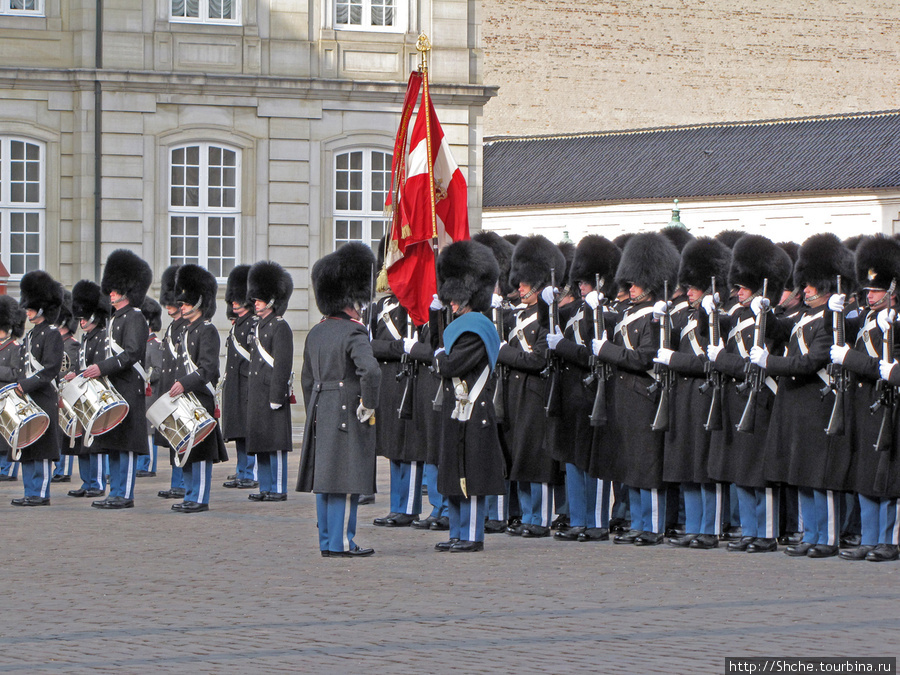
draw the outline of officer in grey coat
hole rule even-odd
[[[287,497],[287,454],[292,448],[290,400],[293,354],[292,331],[282,317],[293,290],[293,283],[289,274],[276,262],[262,261],[254,264],[248,274],[248,297],[254,301],[254,310],[258,318],[251,355],[247,413],[247,426],[252,431],[247,438],[247,453],[256,456],[260,491],[247,496],[252,501],[285,501]]]
[[[373,555],[374,549],[360,547],[354,542],[359,494],[372,494],[375,490],[375,442],[374,411],[379,401],[381,370],[374,356],[365,325],[360,320],[360,312],[371,296],[371,277],[376,261],[371,249],[360,243],[349,243],[316,262],[311,271],[316,303],[324,318],[309,331],[305,345],[301,381],[306,409],[306,422],[297,491],[316,493],[320,552],[323,557],[360,557]]]

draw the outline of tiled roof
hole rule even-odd
[[[562,136],[487,139],[484,145],[484,208],[639,200],[889,188],[900,186],[900,110],[873,113],[759,122],[732,123]]]

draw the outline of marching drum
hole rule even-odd
[[[205,439],[215,429],[216,421],[206,410],[193,393],[183,393],[175,398],[164,394],[151,405],[146,414],[148,420],[166,439],[175,452],[175,466],[183,467],[187,460],[193,447]]]
[[[72,406],[60,395],[59,400],[59,424],[63,431],[69,438],[74,439],[81,437],[84,430]]]
[[[88,379],[78,376],[64,385],[60,393],[62,400],[71,407],[85,434],[85,445],[90,446],[94,436],[106,433],[123,421],[129,410],[129,405],[113,387],[106,377],[92,378]]]
[[[38,406],[28,394],[21,395],[15,390],[17,385],[13,383],[0,389],[0,432],[11,448],[10,459],[14,461],[19,461],[22,455],[21,450],[39,439],[49,426],[50,422],[49,415]]]

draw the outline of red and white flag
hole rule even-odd
[[[416,325],[422,325],[428,321],[428,308],[436,288],[435,258],[432,246],[435,239],[439,250],[449,243],[469,238],[466,181],[452,155],[429,94],[427,74],[414,72],[410,78],[395,149],[392,172],[393,219],[385,260],[390,288],[409,313]],[[422,98],[408,144],[408,154],[396,155],[405,152],[409,117],[416,101],[419,87],[422,91]]]

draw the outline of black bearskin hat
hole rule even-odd
[[[114,290],[127,297],[131,306],[140,309],[147,291],[152,283],[152,271],[148,263],[132,251],[127,249],[117,249],[108,256],[101,280],[101,289],[103,293],[108,295],[110,291]]]
[[[20,280],[20,304],[23,309],[33,309],[41,313],[50,324],[56,321],[63,303],[63,287],[44,271],[36,270],[26,273]]]
[[[865,237],[859,243],[856,249],[855,261],[856,277],[859,288],[864,289],[871,288],[885,290],[889,289],[892,279],[900,283],[900,240],[881,234]]]
[[[652,294],[658,299],[662,297],[665,281],[669,281],[670,293],[674,291],[677,280],[680,258],[677,248],[664,235],[654,232],[638,233],[631,237],[625,247],[616,274],[616,282],[621,286],[635,285]]]
[[[360,307],[370,302],[372,291],[372,275],[376,262],[375,253],[367,246],[357,242],[350,242],[340,247],[333,253],[326,255],[315,263],[312,270],[312,281],[317,305],[321,313],[326,316],[334,315],[347,307]]]
[[[517,290],[511,286],[509,282],[509,274],[513,252],[515,247],[510,241],[505,238],[499,236],[496,232],[490,231],[482,231],[472,236],[472,240],[484,245],[491,249],[499,267],[499,278],[500,294],[505,297]]]
[[[788,253],[789,257],[791,258],[792,264],[795,263],[799,255],[800,244],[792,241],[787,241],[785,242],[780,242],[776,245],[778,246]]]
[[[474,312],[484,312],[490,309],[492,296],[500,273],[497,261],[491,249],[485,245],[473,240],[462,240],[446,246],[439,256],[437,266],[440,299],[447,305],[452,301],[471,308]]]
[[[672,225],[664,227],[660,230],[660,234],[664,235],[673,243],[680,253],[684,250],[685,246],[691,241],[695,239],[695,237],[689,233],[686,228],[679,226]]]
[[[745,231],[728,229],[721,231],[715,235],[715,238],[732,250],[737,242],[745,233]]]
[[[0,295],[0,329],[12,336],[14,335],[14,328],[20,324],[24,326],[25,316],[24,311],[12,297],[7,295]]]
[[[79,324],[73,315],[72,304],[72,293],[64,289],[63,302],[56,323],[59,327],[65,327],[69,333],[74,334]]]
[[[565,261],[565,273],[561,280],[557,277],[559,286],[567,284],[570,277],[571,267],[574,258],[576,245],[570,241],[565,241],[557,243],[557,245],[562,253]]]
[[[522,238],[516,245],[512,256],[509,281],[513,288],[517,288],[520,282],[530,285],[534,290],[538,290],[551,283],[551,268],[555,269],[556,285],[564,284],[566,263],[565,258],[561,250],[547,238],[541,235],[532,235]]]
[[[106,319],[111,312],[108,296],[103,294],[99,285],[89,280],[81,280],[75,284],[72,291],[73,301],[73,315],[79,319],[84,319],[91,323],[101,326],[105,325]]]
[[[866,235],[858,234],[843,240],[843,245],[851,251],[855,253],[859,244]]]
[[[160,291],[159,304],[164,307],[177,307],[175,289],[175,280],[180,265],[170,265],[162,274]]]
[[[754,292],[761,291],[764,279],[768,279],[767,296],[773,304],[779,300],[785,285],[791,277],[791,260],[789,255],[765,236],[754,234],[745,234],[736,242],[732,254],[732,261],[728,279],[729,286],[742,286]]]
[[[525,237],[520,234],[514,233],[510,233],[502,236],[502,238],[509,242],[514,247]]]
[[[620,250],[624,250],[624,248],[627,243],[634,235],[634,233],[624,233],[615,237],[612,241]]]
[[[798,258],[794,266],[793,279],[794,285],[802,287],[808,285],[813,287],[820,293],[831,293],[836,291],[836,276],[842,275],[843,292],[849,293],[855,283],[855,266],[852,252],[846,248],[838,237],[830,232],[810,236],[800,247]]]
[[[260,300],[271,305],[276,316],[282,316],[287,310],[288,303],[293,291],[293,280],[290,274],[280,265],[273,261],[260,261],[252,265],[248,273],[247,284],[247,296],[249,301]]]
[[[251,302],[247,295],[247,279],[250,268],[249,265],[244,264],[235,266],[231,271],[228,276],[225,294],[226,316],[230,319],[235,318],[233,307],[233,303],[237,303],[242,306],[249,307]]]
[[[141,307],[141,311],[148,324],[150,332],[157,332],[161,330],[162,324],[161,317],[162,313],[162,309],[157,301],[150,297],[146,297]]]
[[[203,267],[195,264],[184,264],[178,270],[175,283],[176,303],[186,303],[200,310],[203,319],[209,320],[214,316],[216,309],[217,282],[213,274]]]
[[[616,291],[615,276],[618,265],[621,258],[621,251],[616,245],[601,235],[591,234],[584,237],[578,242],[570,271],[569,282],[573,288],[583,281],[594,287],[596,283],[596,275],[600,275],[602,288],[596,289],[607,296],[614,296]]]
[[[710,289],[711,283],[711,278],[716,277],[717,290],[721,290],[720,295],[725,296],[724,290],[727,283],[727,277],[731,261],[731,250],[725,244],[714,238],[708,237],[699,237],[687,243],[682,252],[681,263],[679,273],[679,284],[704,290]]]

